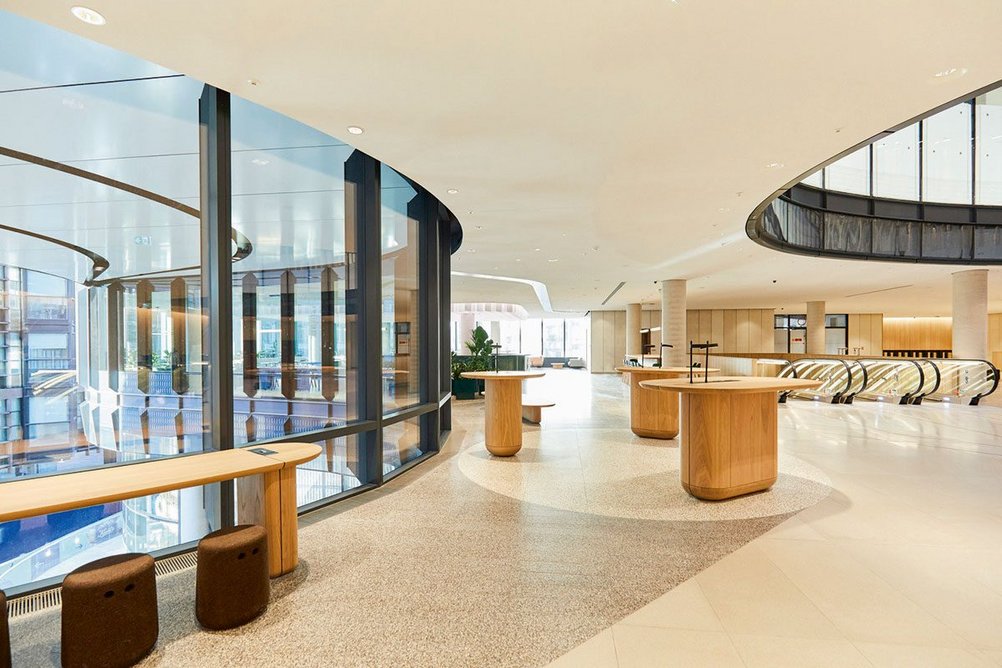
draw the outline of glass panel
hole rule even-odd
[[[919,124],[915,123],[875,142],[873,151],[874,169],[873,180],[874,196],[915,201],[919,199]]]
[[[830,250],[852,253],[869,254],[870,250],[870,223],[869,219],[839,214],[825,213],[824,218],[826,227],[825,229],[824,248]]]
[[[559,319],[545,319],[543,322],[543,355],[546,357],[564,357],[564,321]]]
[[[388,473],[421,455],[420,444],[420,417],[410,418],[383,427],[383,473]]]
[[[587,358],[588,350],[588,338],[590,330],[590,318],[575,318],[565,320],[566,334],[566,343],[565,354],[569,357],[577,357],[583,359]]]
[[[389,412],[418,403],[420,399],[419,365],[420,345],[419,336],[418,223],[408,210],[417,193],[407,181],[391,168],[381,165],[382,278],[382,335],[384,412]]]
[[[976,99],[976,144],[977,150],[976,159],[976,204],[1002,205],[1002,90],[994,90]]]
[[[234,414],[235,441],[239,444],[343,425],[357,418],[357,402],[346,373],[347,320],[345,306],[348,275],[344,222],[344,163],[352,152],[351,147],[291,119],[236,97],[232,101],[233,224],[250,242],[253,252],[234,266],[233,287]]]
[[[869,195],[870,163],[870,154],[869,145],[847,155],[825,168],[824,178],[827,189],[832,190],[865,195]]]
[[[497,343],[502,344],[501,353],[512,353],[516,354],[520,352],[520,322],[516,320],[501,320],[499,324],[500,326],[500,339]]]
[[[902,221],[881,219],[872,219],[872,250],[874,254],[882,255],[919,258],[921,245],[921,224]]]
[[[961,104],[945,110],[923,121],[923,200],[933,202],[960,203],[971,203],[972,195],[971,172],[971,105]]]
[[[973,228],[968,225],[959,225],[927,224],[922,227],[922,256],[933,258],[969,259],[971,255]]]
[[[802,183],[806,185],[813,186],[819,188],[823,188],[823,170],[818,170],[804,179],[803,179]]]
[[[0,402],[0,481],[197,452],[212,445],[202,441],[201,390],[203,314],[200,295],[200,237],[198,213],[198,99],[203,84],[81,38],[0,11],[0,40],[8,47],[0,58],[0,81],[6,91],[0,144],[43,158],[52,159],[156,193],[152,198],[29,162],[4,159],[0,177],[0,206],[9,212],[5,224],[81,246],[109,261],[98,282],[90,281],[96,267],[90,257],[23,234],[5,232],[0,241],[0,375],[6,396]],[[209,486],[0,524],[0,587],[6,588],[57,575],[83,563],[110,554],[166,548],[198,538],[219,525],[216,510],[217,486]]]
[[[361,485],[358,475],[360,463],[357,434],[325,440],[315,442],[322,447],[322,454],[317,458],[299,466],[297,470],[297,505],[301,507],[350,490]]]
[[[527,355],[539,356],[543,354],[542,341],[542,319],[526,319],[521,322],[521,353]]]

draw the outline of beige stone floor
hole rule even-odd
[[[839,407],[798,401],[781,413],[781,449],[821,468],[832,481],[833,495],[792,517],[599,634],[553,663],[553,667],[714,666],[1002,666],[1002,409],[935,404],[914,407],[865,403]]]
[[[781,478],[771,492],[721,504],[703,504],[678,493],[677,442],[635,438],[628,428],[628,390],[618,378],[565,369],[530,382],[529,393],[556,397],[559,406],[544,411],[543,425],[525,428],[525,449],[515,459],[491,459],[482,448],[483,401],[456,403],[454,433],[441,454],[375,491],[301,517],[301,568],[274,583],[272,604],[262,618],[233,632],[202,632],[193,620],[193,573],[188,571],[160,580],[161,636],[146,666],[539,666],[556,659],[561,666],[993,665],[1002,655],[1002,410],[989,407],[856,405],[839,407],[799,401],[780,408]],[[58,610],[15,619],[12,632],[16,666],[58,666]]]

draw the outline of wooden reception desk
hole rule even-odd
[[[485,380],[485,444],[488,451],[495,456],[512,456],[521,449],[522,439],[522,380],[543,377],[546,373],[539,371],[486,371],[484,372],[465,372],[460,375],[464,378],[479,379]]]
[[[677,393],[650,389],[641,386],[641,381],[688,378],[690,371],[688,367],[654,367],[623,366],[615,368],[617,372],[630,373],[631,429],[637,436],[659,439],[671,439],[679,434],[679,398]],[[700,378],[704,375],[718,373],[718,369],[708,369],[698,368],[693,370],[694,375]]]
[[[738,377],[716,377],[704,383],[701,379],[691,384],[688,379],[642,381],[641,386],[654,391],[681,394],[682,435],[681,444],[681,480],[683,488],[694,497],[706,500],[720,500],[767,489],[772,486],[777,477],[777,449],[778,392],[793,389],[808,389],[820,386],[820,381],[784,378]]]

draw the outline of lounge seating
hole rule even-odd
[[[567,367],[570,368],[579,369],[586,368],[586,363],[584,359],[577,357],[573,357],[568,359],[567,363]]]
[[[544,362],[543,357],[539,356],[532,356],[528,358],[530,367],[538,368],[542,367]]]
[[[123,668],[134,665],[150,652],[156,644],[159,629],[154,561],[150,555],[133,553],[102,558],[78,568],[65,577],[62,588],[61,662],[64,668],[84,668],[98,666],[105,668]]]
[[[215,531],[200,539],[197,550],[196,593],[196,617],[201,625],[207,629],[220,630],[234,628],[250,622],[264,612],[270,600],[270,588],[267,547],[267,532],[263,527],[255,525],[240,525]]]

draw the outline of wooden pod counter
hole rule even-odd
[[[512,456],[521,449],[522,439],[522,380],[543,377],[546,373],[537,371],[499,371],[497,372],[465,372],[461,374],[463,378],[481,379],[485,381],[485,444],[488,451],[495,456]]]
[[[650,389],[641,386],[641,381],[687,378],[690,372],[689,367],[648,367],[622,366],[615,368],[617,372],[630,373],[631,429],[634,434],[642,437],[660,439],[671,439],[679,434],[679,398],[677,393]],[[700,378],[707,373],[718,373],[717,369],[695,368],[692,373]]]
[[[784,378],[738,377],[717,377],[705,382],[701,380],[691,383],[687,379],[642,381],[641,385],[649,390],[681,395],[682,436],[681,443],[681,480],[683,488],[694,497],[706,500],[720,500],[767,489],[772,486],[777,477],[777,449],[778,392],[793,389],[807,389],[820,386],[820,381]]]

